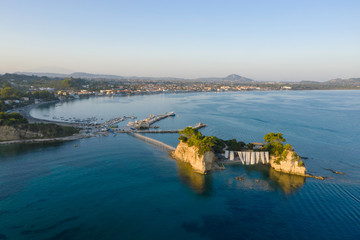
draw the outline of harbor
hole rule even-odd
[[[159,129],[159,126],[155,126],[154,124],[164,119],[171,117],[175,117],[176,113],[173,111],[161,114],[149,114],[149,116],[141,120],[135,120],[138,118],[134,114],[127,116],[119,116],[106,120],[101,117],[90,116],[84,118],[80,118],[72,116],[53,116],[49,119],[49,115],[42,115],[48,119],[41,119],[30,114],[31,110],[50,103],[57,103],[55,100],[54,102],[50,102],[35,104],[15,109],[11,112],[18,112],[28,119],[29,123],[52,123],[65,126],[72,126],[81,129],[81,133],[86,137],[96,136],[101,135],[125,133],[177,133],[183,129]],[[192,126],[194,129],[200,129],[207,126],[205,123],[200,122]],[[123,124],[126,120],[130,120],[127,124]]]
[[[183,129],[161,129],[157,126],[151,126],[161,120],[171,117],[175,116],[175,112],[170,112],[163,114],[155,115],[151,114],[145,119],[132,122],[131,121],[125,126],[120,127],[114,124],[119,123],[130,117],[119,118],[110,120],[104,123],[99,125],[95,125],[95,130],[100,128],[100,132],[109,132],[114,134],[121,133],[174,133],[178,133]],[[201,129],[207,125],[201,122],[200,122],[191,127],[197,129]],[[132,115],[131,119],[136,119],[136,117]],[[89,130],[94,128],[88,126]]]
[[[19,112],[23,114],[32,123],[53,123],[67,126],[71,126],[82,129],[81,131],[83,135],[89,136],[106,135],[110,133],[114,134],[127,133],[155,133],[159,134],[164,133],[177,133],[183,129],[159,129],[159,127],[153,125],[162,120],[167,118],[176,116],[175,112],[170,112],[162,114],[155,115],[151,114],[147,117],[141,120],[135,120],[138,118],[134,115],[128,116],[115,117],[105,121],[103,118],[98,118],[93,116],[85,118],[68,117],[60,116],[53,116],[52,120],[48,120],[35,118],[29,114],[33,107],[37,107],[39,105],[33,105],[35,106],[18,109],[14,112]],[[196,129],[200,129],[207,126],[201,122],[200,122],[191,127]],[[131,120],[125,125],[119,126],[126,120]]]

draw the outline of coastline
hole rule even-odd
[[[43,105],[61,102],[60,100],[54,100],[52,101],[48,101],[35,104],[31,104],[23,107],[17,108],[10,110],[12,112],[17,112],[24,116],[24,117],[28,119],[29,123],[51,123],[66,126],[72,126],[76,127],[77,125],[76,123],[72,123],[52,120],[48,120],[36,118],[30,115],[31,110]],[[13,140],[4,142],[0,142],[0,145],[9,144],[26,143],[45,142],[64,141],[68,141],[85,138],[94,137],[95,135],[90,136],[84,133],[81,133],[75,136],[70,136],[57,138],[35,139],[27,139]],[[130,95],[130,97],[133,97],[147,95],[155,95],[162,94],[166,95],[171,94],[182,94],[191,93],[195,94],[200,93],[243,93],[250,91],[236,91],[218,92],[214,91],[202,92],[192,91],[190,92],[174,92],[156,93],[148,94]],[[285,90],[264,90],[263,92],[274,92],[278,91],[281,92]],[[90,96],[93,97],[110,97],[112,96],[103,95],[101,96]],[[308,91],[310,90],[290,90],[293,91]],[[324,91],[322,90],[312,89],[311,91]],[[329,91],[333,91],[342,90],[344,89],[338,89],[334,90],[326,90]],[[125,97],[127,96],[119,95],[116,97]],[[129,133],[127,132],[118,132],[121,133]],[[349,90],[356,90],[354,89],[346,89]],[[99,134],[102,135],[104,134]]]
[[[70,141],[82,139],[85,138],[89,138],[93,136],[89,136],[82,134],[77,134],[75,135],[65,137],[51,138],[33,139],[22,139],[18,140],[4,141],[0,142],[0,145],[17,144],[23,144],[40,143],[59,142],[64,141]]]
[[[56,121],[47,120],[35,118],[30,114],[31,110],[40,106],[48,104],[60,102],[59,100],[53,100],[55,101],[40,102],[42,103],[32,104],[19,108],[13,109],[10,111],[19,113],[25,117],[31,125],[32,124],[36,123],[40,123],[51,124],[49,123],[65,126],[74,126],[75,124]],[[46,138],[28,139],[24,139],[5,141],[0,141],[0,145],[17,144],[21,144],[42,143],[54,142],[67,141],[71,141],[86,138],[92,137],[94,136],[90,136],[83,133],[73,135],[64,137]]]
[[[40,102],[42,103],[32,104],[28,105],[23,107],[10,110],[11,112],[15,112],[19,113],[25,117],[28,121],[30,123],[54,123],[59,125],[68,126],[72,126],[75,124],[63,122],[50,120],[40,119],[34,117],[30,115],[31,110],[40,106],[53,103],[57,103],[61,101],[59,100],[52,100],[54,101]]]

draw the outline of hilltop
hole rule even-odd
[[[333,79],[326,82],[324,82],[330,84],[335,85],[356,85],[356,86],[360,85],[360,78],[350,78],[346,79],[338,78],[337,79]]]

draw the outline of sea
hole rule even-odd
[[[323,180],[279,173],[264,165],[250,166],[226,165],[226,170],[216,171],[204,176],[193,172],[189,165],[172,159],[167,152],[124,133],[65,142],[41,144],[0,145],[0,240],[58,239],[190,239],[360,239],[360,91],[340,91],[277,91],[167,94],[118,97],[95,97],[45,105],[32,110],[32,116],[43,119],[78,118],[98,117],[98,121],[104,121],[117,117],[135,115],[139,120],[148,116],[174,111],[176,115],[157,122],[158,129],[179,129],[194,125],[200,121],[208,125],[200,130],[204,135],[247,142],[262,142],[264,135],[270,132],[280,132],[304,160],[308,172],[314,175],[327,177]],[[145,134],[175,147],[178,142],[178,134]],[[345,173],[335,175],[331,170]],[[234,177],[243,177],[241,182]]]

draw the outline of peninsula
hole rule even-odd
[[[69,126],[64,126],[51,123],[50,124],[38,123],[29,123],[27,119],[21,115],[17,113],[10,113],[0,112],[0,143],[9,143],[32,142],[57,141],[62,140],[71,140],[74,138],[74,134],[79,134],[79,129]]]

